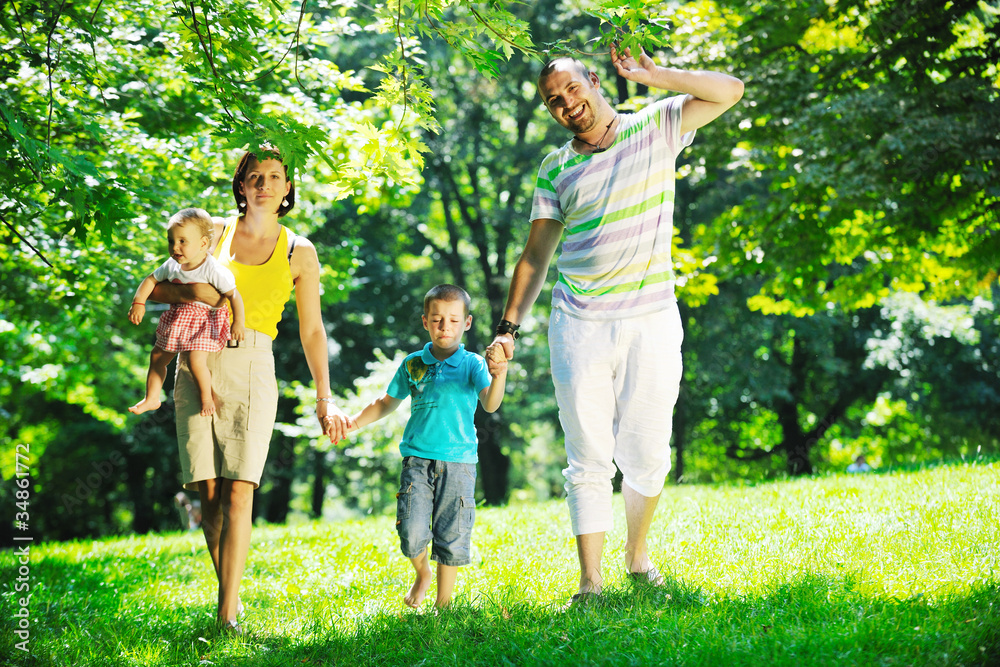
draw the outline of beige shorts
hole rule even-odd
[[[212,387],[217,397],[215,415],[201,416],[200,392],[188,366],[188,352],[178,355],[174,395],[177,433],[183,486],[187,489],[197,490],[197,482],[209,479],[222,478],[247,481],[259,486],[267,456],[276,415],[278,393],[270,337],[257,331],[247,329],[245,341],[240,341],[239,347],[229,347],[208,355],[208,366],[212,376]]]

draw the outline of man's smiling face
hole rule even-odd
[[[577,135],[586,133],[594,129],[598,122],[598,104],[602,99],[596,75],[581,71],[572,60],[565,60],[556,64],[552,71],[538,80],[538,90],[548,111],[557,122]]]

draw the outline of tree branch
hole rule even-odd
[[[48,266],[53,269],[55,268],[35,246],[22,235],[17,230],[13,225],[0,215],[0,221],[2,221],[4,225],[26,245]]]
[[[46,39],[46,55],[47,77],[48,89],[49,93],[47,123],[46,128],[46,147],[51,149],[51,135],[52,117],[54,102],[54,97],[52,81],[53,75],[53,69],[51,51],[52,38],[62,16],[67,0],[62,0]]]
[[[25,34],[22,20],[18,12],[16,7],[15,0],[10,0],[10,5],[13,11],[14,15],[17,20],[19,29],[22,36],[22,41],[26,49],[31,53],[30,44]]]
[[[230,112],[226,101],[219,92],[218,81],[223,79],[216,68],[212,51],[211,46],[206,46],[205,39],[198,27],[195,2],[192,0],[189,4],[192,20],[192,28],[198,38],[207,60],[213,75],[213,87],[215,88],[216,96],[221,102],[223,110],[230,119],[234,121],[236,120],[232,113]],[[207,15],[206,16],[206,30],[209,30],[208,26]],[[210,32],[208,33],[209,43],[211,42],[211,37]]]
[[[408,86],[405,49],[401,26],[402,22],[402,4],[403,0],[397,0],[397,14],[395,22],[395,26],[400,49],[400,56],[402,75],[402,86],[403,108],[397,129],[401,129],[408,109]]]

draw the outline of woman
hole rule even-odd
[[[219,583],[217,617],[226,631],[242,633],[237,617],[241,609],[239,587],[250,546],[253,492],[259,484],[276,415],[277,391],[271,347],[284,306],[295,289],[301,342],[317,393],[316,413],[325,434],[333,443],[345,437],[347,418],[333,403],[329,378],[327,337],[320,310],[319,263],[315,248],[306,238],[294,235],[278,221],[295,205],[294,186],[276,151],[270,150],[258,155],[244,153],[233,177],[233,193],[241,214],[227,224],[217,223],[213,255],[234,274],[245,304],[246,339],[210,356],[209,362],[216,405],[216,414],[203,417],[197,387],[184,355],[179,356],[174,394],[183,483],[186,489],[197,489],[201,497],[203,530]],[[152,295],[159,302],[198,300],[215,303],[219,295],[205,285],[179,286],[160,284]]]

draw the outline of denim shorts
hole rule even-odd
[[[432,540],[431,557],[440,564],[457,567],[471,564],[471,537],[475,514],[475,497],[476,465],[472,464],[440,461],[408,456],[403,459],[400,488],[397,498],[397,529],[400,539],[402,553],[409,559],[420,557]]]

